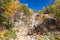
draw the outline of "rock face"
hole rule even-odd
[[[42,22],[43,23],[39,23],[35,26],[34,24],[34,27],[32,31],[32,32],[37,33],[41,33],[48,32],[48,31],[45,24]]]
[[[45,18],[45,23],[48,25],[55,25],[56,24],[56,20],[53,18],[47,18],[46,20]]]
[[[23,21],[19,20],[18,22],[14,22],[14,24],[17,30],[18,29],[19,30],[23,27],[25,27],[25,25]]]
[[[30,40],[31,39],[32,40],[31,38],[31,36],[26,36],[28,34],[28,35],[33,35],[35,32],[36,34],[43,34],[43,33],[47,33],[49,32],[52,31],[56,33],[55,31],[56,31],[56,20],[54,18],[47,18],[47,19],[40,21],[36,19],[36,16],[38,18],[38,17],[41,18],[40,15],[34,14],[31,17],[31,18],[28,19],[28,22],[26,22],[27,24],[25,24],[25,22],[21,20],[18,20],[18,22],[15,22],[15,27],[16,27],[16,29],[18,29],[19,30],[19,32],[15,34],[17,34],[17,38],[18,40],[25,40],[26,39],[26,40]],[[31,24],[28,25],[28,22],[31,22]],[[34,38],[33,40],[35,40]],[[27,38],[24,38],[27,37]],[[27,19],[27,18],[26,19]],[[28,25],[28,26],[27,25]],[[58,28],[58,27],[57,28]]]
[[[56,29],[59,31],[60,31],[60,25],[57,25]]]
[[[56,31],[57,30],[56,27],[56,20],[53,18],[48,18],[46,19],[42,22],[38,21],[40,22],[36,22],[36,21],[35,19],[36,24],[36,26],[34,22],[34,25],[30,32],[33,33],[40,33],[38,32],[43,33],[45,32],[46,33],[50,31]]]
[[[46,18],[44,21],[46,25],[46,27],[48,30],[49,31],[57,30],[56,29],[56,20],[53,18]]]

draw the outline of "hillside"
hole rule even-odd
[[[27,5],[22,4],[17,0],[0,0],[0,40],[11,40],[9,39],[14,40],[60,40],[60,2],[56,0],[56,1],[53,5],[45,7],[45,8],[40,11],[36,12],[35,12],[31,9],[26,6]]]

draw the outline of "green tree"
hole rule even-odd
[[[0,0],[1,5],[0,6],[0,26],[5,26],[6,28],[9,24],[9,17],[7,13],[6,12],[6,8],[5,7],[9,5],[10,1],[11,0]]]
[[[21,4],[21,7],[23,8],[21,8],[26,16],[28,16],[32,13],[29,12],[29,8],[25,5]]]

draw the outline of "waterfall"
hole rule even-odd
[[[36,21],[35,18],[37,14],[35,12],[32,16],[31,21],[32,21],[32,25],[31,25],[33,29],[33,25],[34,26]]]

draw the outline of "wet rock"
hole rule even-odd
[[[47,18],[44,20],[47,25],[55,25],[56,24],[56,20],[53,18]]]
[[[46,27],[48,30],[49,31],[56,31],[57,30],[56,27],[56,21],[57,23],[56,19],[52,18],[46,18],[44,21],[46,25]]]
[[[60,30],[60,25],[57,25],[56,28],[59,32]]]
[[[48,32],[48,31],[45,24],[44,23],[43,21],[42,23],[38,23],[35,27],[35,24],[34,27],[32,31],[36,32],[34,33],[39,33],[40,32],[41,33]]]

